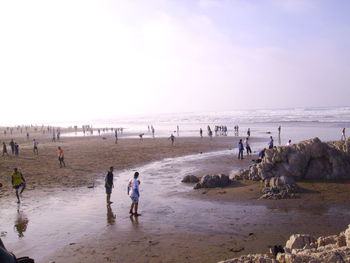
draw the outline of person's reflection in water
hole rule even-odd
[[[116,216],[113,212],[111,206],[112,205],[107,205],[107,224],[110,225],[114,225],[115,223]]]
[[[24,238],[24,233],[27,229],[28,223],[29,221],[25,214],[21,211],[20,210],[20,204],[17,208],[17,215],[14,226],[15,230],[18,234],[18,237],[22,238],[23,236]]]
[[[137,215],[136,217],[132,215],[130,215],[130,219],[132,224],[135,229],[137,229],[139,227],[139,223]]]

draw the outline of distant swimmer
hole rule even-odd
[[[26,185],[26,181],[22,173],[16,168],[14,168],[13,171],[14,171],[12,175],[11,180],[12,185],[16,192],[16,196],[18,201],[16,202],[19,203],[20,203],[20,198],[18,192],[21,187],[20,195],[22,194],[24,190]]]
[[[64,159],[64,153],[63,149],[59,146],[57,151],[59,163],[60,168],[64,167],[62,166],[66,167]]]
[[[169,138],[171,141],[172,147],[174,145],[175,137],[172,133],[171,136]]]
[[[112,188],[114,187],[114,176],[113,174],[114,168],[115,167],[111,166],[105,178],[105,185],[106,195],[106,200],[108,205],[112,203],[114,203],[110,201],[111,194],[112,192]]]
[[[241,138],[238,143],[238,152],[239,150],[238,155],[238,159],[243,159],[243,154],[244,148],[243,143]]]
[[[292,141],[290,139],[286,145],[287,146],[291,146],[292,145]]]
[[[129,213],[132,216],[140,216],[142,215],[138,213],[138,206],[140,194],[139,191],[140,180],[138,180],[139,174],[138,172],[135,172],[133,178],[129,180],[128,186],[127,191],[128,189],[128,194],[130,197],[132,202]]]
[[[203,138],[203,132],[202,128],[200,128],[199,133],[200,133],[200,137]]]
[[[345,129],[344,127],[342,130],[341,140],[346,140]]]

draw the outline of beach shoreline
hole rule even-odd
[[[21,249],[21,237],[17,242],[14,236],[8,247],[23,255],[38,256],[38,263],[44,263],[53,260],[57,263],[62,262],[162,262],[215,262],[248,253],[265,252],[268,245],[273,245],[277,242],[282,243],[295,231],[309,231],[316,235],[322,235],[335,233],[342,229],[350,219],[348,212],[349,194],[346,190],[350,182],[342,184],[322,183],[305,183],[304,187],[323,192],[306,195],[294,200],[257,200],[260,192],[260,183],[243,182],[230,188],[204,190],[191,190],[192,185],[179,183],[184,170],[197,175],[224,173],[229,175],[233,172],[247,167],[254,156],[239,161],[234,150],[240,137],[188,138],[180,137],[175,139],[175,147],[167,138],[145,139],[124,139],[115,144],[113,136],[105,138],[87,137],[65,138],[60,142],[52,142],[48,139],[40,138],[39,156],[33,156],[30,141],[23,141],[23,151],[19,157],[4,157],[1,167],[1,175],[7,174],[8,180],[12,167],[19,166],[25,174],[28,181],[28,188],[24,193],[24,203],[20,211],[29,218],[28,230],[24,234],[27,239],[35,238],[35,222],[44,207],[54,209],[48,215],[55,215],[55,205],[49,202],[58,203],[58,208],[62,209],[62,204],[73,207],[87,197],[92,203],[86,207],[70,212],[57,212],[59,216],[76,215],[69,219],[61,218],[66,224],[57,222],[56,228],[62,236],[57,236],[57,246],[51,247],[51,251],[43,256],[30,254],[30,248]],[[142,173],[141,198],[147,199],[141,205],[142,216],[135,222],[127,215],[129,200],[122,194],[125,181],[135,169],[150,165],[154,178]],[[116,185],[112,198],[115,202],[110,210],[104,211],[105,197],[102,181],[110,164],[115,167]],[[8,219],[19,221],[11,204],[15,202],[15,196],[7,181],[1,191],[1,208],[9,212]],[[58,144],[65,150],[67,167],[59,169],[56,151]],[[96,226],[88,227],[89,223],[82,224],[82,229],[78,230],[68,224],[71,222],[96,220]],[[177,163],[186,167],[186,156],[190,156],[190,166],[197,169],[181,170]],[[342,215],[341,221],[336,224],[336,218],[330,215],[328,210],[333,208],[337,216]],[[251,146],[260,145],[265,141],[259,138],[252,138]],[[326,225],[309,224],[318,218],[322,218]],[[155,197],[157,201],[146,195],[155,190],[159,192]],[[306,206],[299,207],[304,200],[308,201]],[[3,238],[5,243],[12,236],[8,235]],[[172,187],[164,192],[158,189]],[[81,236],[71,231],[81,231]],[[38,229],[38,234],[47,234]],[[191,203],[197,208],[191,210]],[[286,224],[292,219],[291,225]],[[93,185],[93,189],[86,188]],[[87,218],[84,218],[85,209]],[[167,199],[171,204],[166,204]]]

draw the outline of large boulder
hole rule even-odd
[[[309,179],[323,179],[327,180],[344,179],[350,179],[350,138],[346,141],[333,142],[327,143],[321,142],[317,137],[291,146],[279,147],[275,147],[272,149],[266,150],[264,159],[260,163],[252,165],[248,170],[242,170],[233,176],[233,179],[238,180],[242,179],[255,180],[255,181],[260,180],[265,181],[271,177],[282,176],[292,177],[296,180]]]
[[[193,175],[186,175],[182,180],[181,182],[186,183],[195,183],[199,182],[199,178]]]
[[[223,187],[227,186],[231,184],[231,180],[230,180],[229,176],[223,174],[219,174],[217,175],[207,175],[203,176],[199,182],[194,186],[194,189],[206,188],[210,188]]]
[[[306,245],[310,245],[312,243],[317,241],[315,237],[309,235],[301,234],[293,234],[289,239],[286,244],[286,249],[292,250],[293,249],[303,249]]]

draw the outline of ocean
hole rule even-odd
[[[266,138],[268,140],[269,136],[273,136],[278,144],[285,145],[290,138],[293,143],[315,137],[325,141],[339,140],[341,137],[341,130],[344,128],[350,128],[350,107],[319,107],[315,108],[266,109],[250,110],[240,110],[216,112],[196,112],[144,115],[138,115],[123,117],[117,117],[109,119],[92,120],[84,123],[78,122],[65,124],[65,126],[71,126],[78,125],[79,127],[84,124],[92,125],[94,129],[101,128],[114,128],[123,127],[124,131],[123,137],[136,137],[141,133],[145,133],[144,138],[152,137],[151,131],[150,133],[147,127],[153,125],[156,137],[167,137],[173,134],[180,137],[199,136],[199,129],[203,128],[203,135],[207,137],[207,126],[209,125],[214,132],[215,125],[225,125],[228,129],[228,136],[235,136],[234,130],[234,126],[239,125],[239,136],[246,136],[249,127],[251,131],[251,136]],[[69,133],[65,136],[82,136],[82,133]],[[281,135],[278,139],[278,127],[281,126]],[[177,126],[179,126],[179,134],[177,134]],[[93,135],[97,135],[96,131]]]

